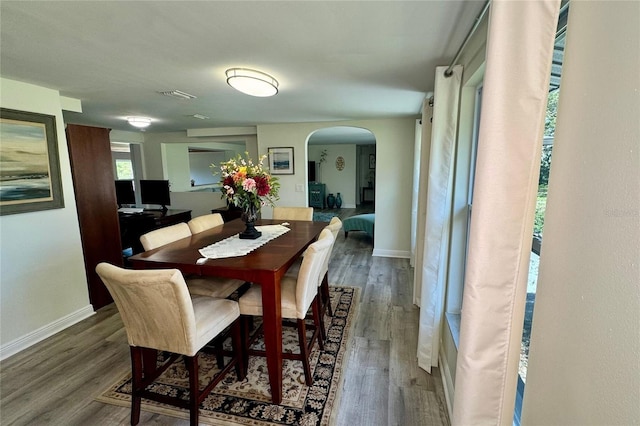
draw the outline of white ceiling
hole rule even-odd
[[[0,74],[4,77],[59,90],[61,95],[81,99],[84,113],[65,112],[65,122],[135,131],[123,118],[132,115],[148,116],[154,120],[147,132],[183,131],[189,129],[253,125],[271,123],[330,121],[417,116],[426,93],[432,91],[435,66],[449,64],[483,6],[484,1],[205,1],[88,1],[74,2],[52,1],[34,2],[1,0],[0,5]],[[236,91],[226,84],[224,71],[231,67],[255,68],[273,75],[280,83],[280,92],[272,98],[254,98]],[[171,98],[157,93],[175,89],[195,95],[197,99],[189,101]],[[208,116],[207,120],[192,118],[193,113]]]

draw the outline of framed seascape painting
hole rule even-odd
[[[277,175],[294,174],[294,166],[293,147],[277,147],[273,148],[268,148],[269,167],[271,174]]]
[[[55,116],[0,108],[0,214],[4,215],[60,208],[64,208],[57,144]]]

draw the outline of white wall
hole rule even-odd
[[[522,420],[523,425],[640,425],[640,63],[640,2],[572,2],[570,6],[567,39],[546,213]]]
[[[220,182],[220,174],[214,174],[211,165],[214,164],[217,166],[222,162],[227,160],[228,158],[227,154],[223,151],[212,151],[208,152],[189,152],[189,160],[190,178],[195,181],[195,185],[201,185],[212,184]],[[235,152],[231,155],[235,157]]]
[[[210,189],[208,190],[181,192],[171,192],[171,209],[177,209],[192,210],[191,214],[192,218],[207,214],[211,214],[212,209],[220,208],[226,206],[226,200],[222,199],[222,195],[221,192]]]
[[[144,136],[144,141],[142,145],[145,164],[145,179],[167,179],[167,168],[171,169],[171,173],[176,173],[176,177],[172,183],[177,190],[187,190],[190,186],[190,179],[188,171],[188,146],[214,149],[237,150],[241,153],[247,150],[252,157],[257,157],[257,143],[255,135],[220,137],[188,137],[185,132],[158,133],[146,132]],[[167,146],[176,144],[175,148],[169,149],[169,153],[162,154]],[[186,166],[186,175],[184,172]]]
[[[339,125],[365,128],[371,131],[376,139],[377,162],[376,189],[376,229],[374,245],[374,255],[379,256],[401,257],[410,258],[410,248],[411,189],[413,162],[413,150],[416,117],[407,118],[335,122],[280,124],[258,125],[258,152],[266,154],[269,147],[294,147],[295,175],[281,175],[280,205],[295,206],[306,206],[308,202],[306,186],[307,139],[310,134],[319,129]],[[264,217],[271,217],[270,209],[263,209]],[[327,164],[335,163],[335,159],[328,158]],[[301,185],[302,191],[296,191],[296,185]]]
[[[327,150],[327,160],[321,167],[321,174],[316,175],[317,179],[322,179],[321,182],[326,184],[326,195],[340,193],[343,201],[342,208],[356,208],[356,174],[357,170],[356,153],[356,145],[352,144],[333,144],[331,145],[308,145],[309,161],[316,161],[316,165],[319,165],[320,152],[325,149]],[[344,159],[344,169],[340,171],[336,168],[336,158],[341,155]]]
[[[0,78],[0,107],[56,116],[56,124],[62,184],[65,208],[0,216],[0,340],[2,359],[92,314],[93,310],[89,302],[87,285],[68,153],[59,92],[37,86]]]

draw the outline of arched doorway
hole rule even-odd
[[[310,187],[309,192],[310,206],[319,209],[336,209],[339,204],[342,209],[364,208],[373,212],[375,208],[375,174],[376,142],[375,135],[369,130],[364,128],[348,126],[335,126],[316,130],[307,137],[307,175]],[[336,202],[332,206],[328,203],[332,201]]]

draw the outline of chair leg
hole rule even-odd
[[[320,297],[316,297],[314,302],[317,307],[317,308],[320,313],[320,338],[324,343],[327,339],[323,316],[324,308],[322,305],[322,300]],[[314,317],[314,321],[315,323],[315,319]]]
[[[157,368],[157,364],[158,352],[156,349],[146,348],[142,348],[140,349],[142,357],[143,378],[151,377],[155,375]]]
[[[314,302],[312,304],[312,311],[314,323],[316,330],[320,329],[320,334],[315,330],[312,339],[309,346],[309,352],[313,347],[313,341],[316,336],[318,339],[318,344],[321,351],[325,350],[324,349],[324,342],[322,338],[322,335],[324,331],[324,323],[319,306],[320,304],[316,301],[320,299],[320,295],[316,295]]]
[[[139,393],[142,381],[142,348],[130,346],[130,350],[132,367],[132,392],[131,399],[132,397],[131,416],[131,425],[134,426],[138,424],[140,419],[141,401],[141,397]]]
[[[245,353],[243,333],[242,331],[241,318],[238,318],[232,325],[232,343],[233,349],[236,359],[236,372],[238,380],[245,380],[247,372],[247,368],[245,362]]]
[[[218,368],[220,369],[224,368],[224,361],[223,346],[223,342],[219,342],[221,343],[217,343],[214,345],[216,353],[216,360]]]
[[[321,297],[323,301],[323,307],[328,310],[329,317],[333,317],[333,312],[330,299],[330,296],[328,280],[328,271],[325,275],[321,284]]]
[[[304,318],[297,320],[300,351],[302,358],[304,372],[305,378],[305,382],[307,386],[311,386],[313,382],[313,377],[312,379],[309,358],[309,352],[307,348],[306,341],[306,327]]]
[[[185,356],[185,363],[187,366],[189,376],[190,398],[189,402],[190,418],[190,426],[198,426],[199,408],[199,390],[198,367],[198,354],[192,357]]]
[[[242,363],[245,370],[244,373],[246,378],[246,372],[248,371],[249,355],[251,332],[253,317],[251,316],[241,315],[240,319],[241,323],[241,331],[242,359]]]

